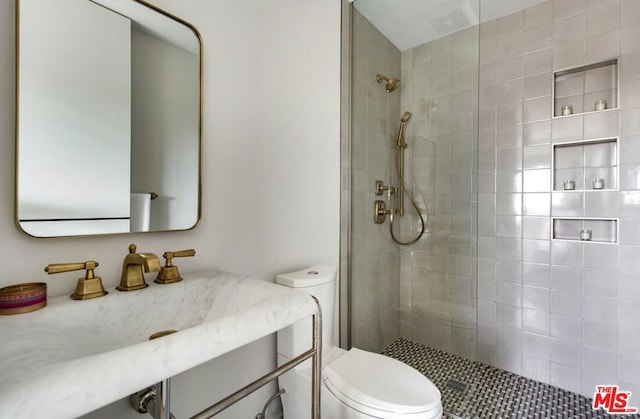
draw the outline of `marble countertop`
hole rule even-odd
[[[67,297],[50,297],[47,307],[32,313],[0,317],[0,418],[41,418],[45,408],[47,418],[68,418],[82,415],[205,362],[316,313],[316,302],[306,293],[266,282],[242,277],[231,273],[207,271],[182,275],[185,281],[166,285],[151,283],[147,289],[123,293],[110,288],[107,296],[85,301],[75,301]],[[147,340],[152,333],[173,328],[179,332],[151,341]]]

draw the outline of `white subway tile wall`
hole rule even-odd
[[[550,0],[518,13],[480,25],[480,125],[487,129],[480,132],[481,164],[479,168],[481,182],[489,184],[494,176],[497,194],[486,188],[478,197],[479,208],[478,307],[483,307],[478,330],[478,360],[592,397],[595,385],[610,382],[635,393],[634,404],[640,404],[640,231],[640,55],[640,3],[636,0]],[[556,96],[567,97],[586,91],[584,103],[575,107],[571,117],[552,118],[551,88],[554,71],[587,65],[618,58],[620,103],[618,109],[582,114],[577,112],[593,110],[594,98],[607,93],[594,87],[608,76],[602,72],[574,75],[556,89]],[[600,235],[619,233],[618,244],[552,240],[552,217],[620,218],[615,232],[605,222],[591,222]],[[588,145],[579,153],[564,152],[570,148],[556,147],[555,174],[550,173],[553,144],[607,138],[619,140],[617,152],[607,144]],[[604,191],[590,191],[593,174],[611,179]],[[564,192],[562,182],[564,178],[575,178],[577,192]],[[489,218],[495,201],[495,230],[481,227]],[[619,153],[619,172],[616,186],[615,153]],[[521,229],[511,218],[523,214]],[[508,50],[498,53],[488,50],[498,45]],[[496,247],[484,252],[482,247],[495,241]],[[522,62],[522,74],[512,67]],[[496,293],[482,289],[496,285]],[[499,267],[506,260],[516,265]],[[522,155],[507,162],[506,156]],[[509,27],[508,35],[499,29]],[[495,304],[495,319],[490,315]],[[499,331],[507,326],[506,336]]]

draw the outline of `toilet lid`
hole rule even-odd
[[[399,413],[415,413],[426,412],[440,407],[441,401],[441,394],[434,384],[418,371],[401,362],[383,355],[353,348],[335,361],[326,366],[323,371],[325,382],[332,392],[346,404],[356,409],[361,405],[370,408],[383,411]]]

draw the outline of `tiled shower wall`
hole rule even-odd
[[[597,384],[617,384],[640,395],[640,0],[554,0],[480,25],[478,224],[478,360],[591,397]],[[619,188],[607,191],[552,191],[552,144],[603,138],[619,138]],[[552,119],[552,88],[554,71],[605,61],[611,58],[619,58],[620,82],[620,108]],[[618,244],[552,239],[552,217],[619,218]]]
[[[427,215],[427,232],[415,245],[401,247],[400,301],[401,305],[401,335],[405,338],[469,358],[475,357],[476,306],[474,297],[475,275],[474,271],[476,211],[476,202],[473,187],[477,138],[478,27],[476,26],[402,52],[402,111],[411,111],[412,117],[407,124],[406,139],[408,144],[406,176],[421,211]],[[405,240],[417,234],[419,222],[409,202],[405,197],[405,214],[397,229],[405,229],[401,236]]]
[[[380,73],[390,78],[400,76],[400,52],[357,11],[353,10],[352,49],[351,166],[351,230],[352,234],[351,273],[352,314],[351,335],[351,345],[364,349],[378,352],[399,337],[398,293],[399,251],[390,240],[387,224],[378,225],[373,223],[373,201],[381,198],[374,195],[374,180],[382,180],[389,185],[393,139],[399,122],[400,102],[400,90],[387,94],[383,84],[376,83],[376,74]]]

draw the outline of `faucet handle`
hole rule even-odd
[[[190,257],[195,255],[196,251],[193,249],[186,249],[188,250],[172,251],[168,251],[162,254],[166,261],[165,266],[161,268],[160,272],[154,282],[162,284],[167,284],[180,281],[184,278],[181,278],[178,269],[178,267],[173,265],[172,259],[178,257]]]
[[[99,266],[99,263],[95,261],[85,261],[87,262],[67,263],[50,264],[43,270],[50,274],[80,270],[85,269],[87,270],[86,275],[84,279],[88,279],[93,278],[94,273],[93,272],[94,269]]]
[[[195,256],[196,252],[195,249],[186,249],[188,250],[172,251],[168,251],[164,253],[163,252],[163,256],[166,260],[166,266],[168,267],[172,266],[172,259],[178,257],[190,257]]]
[[[43,270],[49,274],[54,274],[63,272],[67,272],[85,269],[86,271],[84,278],[79,278],[75,291],[70,297],[76,300],[84,300],[99,297],[109,293],[103,287],[101,278],[94,275],[94,269],[99,266],[99,263],[95,261],[87,261],[83,262],[50,264]]]

